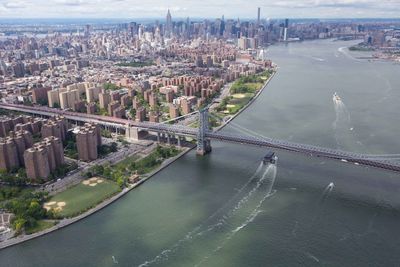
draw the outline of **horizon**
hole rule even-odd
[[[166,3],[158,0],[151,0],[144,2],[133,0],[107,0],[103,1],[97,0],[19,0],[15,1],[5,0],[0,0],[0,16],[4,19],[74,19],[122,19],[137,17],[151,19],[164,18],[169,8],[173,18],[187,18],[196,13],[196,18],[216,18],[220,17],[249,19],[257,17],[257,8],[261,7],[261,19],[269,19],[289,18],[296,19],[341,19],[354,18],[358,19],[375,18],[390,19],[398,17],[400,9],[400,3],[394,3],[390,0],[377,1],[369,0],[327,0],[323,2],[319,0],[304,0],[266,1],[256,0],[249,4],[243,0],[238,0],[233,3],[226,0],[222,0],[217,2],[209,1],[200,2],[191,0],[186,1],[180,0],[171,0]],[[223,8],[223,14],[220,13]]]
[[[53,17],[31,18],[0,18],[0,23],[3,24],[23,23],[34,22],[51,23],[56,22],[60,23],[67,22],[94,22],[101,23],[99,22],[108,23],[125,23],[135,21],[135,22],[150,23],[156,21],[164,22],[166,18],[162,17],[138,17],[114,18],[100,17],[96,18],[84,17],[73,17],[57,18]],[[379,17],[361,18],[321,18],[316,17],[314,18],[310,17],[300,18],[278,17],[276,18],[271,18],[263,19],[261,20],[282,21],[288,19],[292,22],[308,22],[312,21],[327,22],[365,21],[400,21],[400,18],[383,18]],[[176,21],[183,21],[189,18],[192,22],[196,21],[211,20],[221,19],[221,17],[176,17],[171,20]],[[224,17],[225,20],[233,20],[256,21],[256,19],[252,18],[242,17],[234,18],[228,17]]]

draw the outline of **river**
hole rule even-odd
[[[278,169],[259,165],[265,149],[217,142],[212,142],[213,152],[205,157],[196,157],[194,152],[189,153],[141,186],[106,208],[82,221],[43,237],[0,251],[0,266],[56,266],[60,267],[83,266],[337,266],[400,266],[400,234],[398,230],[400,218],[400,174],[279,151]],[[273,61],[279,65],[279,71],[258,99],[223,131],[255,133],[276,138],[372,154],[387,154],[400,153],[398,134],[400,127],[399,105],[400,101],[400,66],[391,62],[373,61],[357,58],[366,54],[349,52],[344,48],[353,42],[322,40],[269,47],[268,52]],[[332,101],[336,91],[341,100]]]

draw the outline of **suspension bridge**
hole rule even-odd
[[[111,117],[79,113],[44,107],[30,106],[0,103],[0,108],[15,111],[50,117],[57,115],[63,116],[70,121],[89,122],[93,122],[106,127],[112,127],[116,129],[123,129],[126,133],[127,137],[138,136],[137,133],[141,131],[153,132],[157,134],[158,140],[162,137],[166,137],[168,141],[173,137],[177,137],[179,144],[182,137],[190,137],[197,140],[197,154],[204,155],[211,152],[211,140],[258,146],[305,154],[309,156],[327,158],[343,162],[374,167],[399,172],[400,170],[400,162],[396,162],[400,158],[400,154],[376,155],[370,155],[350,152],[334,149],[280,140],[266,137],[238,125],[232,122],[228,124],[246,134],[235,134],[224,132],[211,130],[209,123],[209,114],[207,108],[198,112],[199,127],[195,128],[174,124],[143,122],[139,122]]]

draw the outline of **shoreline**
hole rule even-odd
[[[138,182],[124,189],[120,192],[113,196],[101,202],[101,203],[85,212],[75,217],[61,220],[55,225],[49,228],[39,232],[29,235],[25,235],[9,239],[0,243],[0,250],[20,244],[36,238],[38,238],[53,232],[59,230],[88,217],[108,206],[115,202],[124,196],[132,190],[137,187],[144,183],[152,177],[185,155],[196,147],[194,144],[193,146],[185,147],[183,151],[176,156],[172,158],[165,160],[158,168],[151,172],[144,178]],[[239,115],[249,107],[261,94],[275,75],[278,69],[275,69],[274,71],[261,88],[249,101],[246,105],[241,108],[237,113],[233,115],[225,122],[220,126],[215,129],[216,132],[220,131]]]
[[[128,193],[135,188],[139,186],[164,169],[180,158],[185,155],[195,147],[185,147],[181,153],[174,157],[166,160],[156,169],[149,173],[147,176],[136,183],[131,185],[115,195],[103,201],[95,207],[94,207],[83,213],[75,217],[61,220],[60,219],[59,223],[49,228],[39,232],[29,235],[25,235],[7,240],[0,243],[0,250],[23,243],[33,239],[41,237],[48,234],[66,227],[70,225],[86,218],[92,215],[115,202],[126,195]]]
[[[234,119],[244,111],[257,100],[257,99],[268,85],[277,72],[277,69],[275,68],[273,73],[271,75],[265,82],[264,84],[258,92],[251,98],[247,104],[240,109],[237,113],[233,115],[225,122],[220,126],[216,128],[216,130],[217,132],[221,130],[225,127]]]

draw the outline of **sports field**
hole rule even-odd
[[[49,201],[44,204],[44,208],[48,210],[55,210],[57,217],[73,217],[78,215],[95,206],[104,200],[110,197],[120,191],[120,187],[115,182],[108,180],[94,177],[83,181],[79,184],[64,191],[52,197]]]

